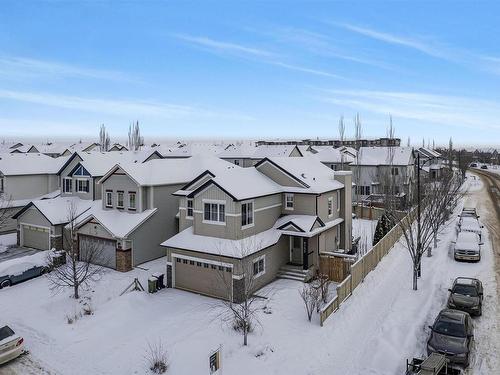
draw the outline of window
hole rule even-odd
[[[124,192],[122,191],[118,191],[117,194],[117,208],[123,208],[124,206]]]
[[[293,210],[294,208],[294,195],[290,193],[286,193],[285,196],[285,209],[288,210]]]
[[[340,190],[338,190],[336,191],[337,205],[337,211],[340,211],[341,203],[341,195]]]
[[[176,258],[176,262],[179,263],[181,262],[181,259],[180,258]]]
[[[236,159],[235,158],[234,163],[235,165],[239,166],[240,165],[240,161]]]
[[[189,263],[190,265],[194,265],[196,263],[192,260],[190,260]]]
[[[358,196],[359,195],[370,195],[370,186],[358,186],[356,188]]]
[[[219,203],[204,203],[204,221],[206,222],[221,223],[225,223],[225,204]]]
[[[245,227],[252,226],[254,222],[253,202],[245,202],[247,203],[242,203],[241,208],[241,216],[242,220],[241,223],[242,227]]]
[[[72,191],[72,178],[67,178],[67,177],[63,179],[63,192],[66,193],[71,193]]]
[[[87,179],[78,179],[77,182],[77,192],[89,192],[89,180]]]
[[[219,265],[218,268],[219,271],[224,271],[224,267]]]
[[[331,217],[333,214],[333,197],[329,197],[328,200],[328,217]]]
[[[193,217],[193,199],[189,199],[188,197],[187,202],[187,208],[186,217],[191,218]]]
[[[196,265],[199,267],[203,266],[202,265],[202,263],[200,262],[196,262]]]
[[[253,275],[254,277],[258,277],[265,273],[265,257],[260,257],[253,261]]]
[[[391,174],[395,176],[399,175],[399,168],[395,167],[391,167]]]
[[[112,191],[106,191],[106,207],[108,207],[108,208],[113,206],[112,197]]]
[[[183,264],[187,264],[188,262],[188,260],[187,259],[183,259]]]
[[[136,192],[129,192],[129,209],[131,210],[135,210],[136,208]]]
[[[0,192],[3,192],[4,190],[4,179],[2,176],[0,179]]]
[[[203,264],[204,268],[209,268],[209,264],[205,263]]]
[[[211,269],[215,270],[218,268],[214,265],[211,265]]]
[[[231,268],[230,267],[226,267],[225,270],[227,272],[231,272]]]

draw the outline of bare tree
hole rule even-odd
[[[345,126],[344,119],[343,115],[342,115],[339,120],[338,130],[339,130],[340,145],[343,146],[345,139]],[[344,154],[345,153],[341,152],[341,170],[344,170]]]
[[[134,151],[140,150],[141,146],[143,146],[144,140],[140,133],[139,123],[137,120],[134,124],[133,122],[129,127],[128,136],[128,146],[129,150]]]
[[[453,142],[451,136],[449,140],[448,155],[448,162],[450,171],[454,170],[453,169]]]
[[[359,187],[361,174],[360,167],[360,162],[362,150],[361,147],[362,129],[362,125],[360,119],[359,113],[357,113],[354,119],[355,135],[355,140],[356,140],[355,144],[357,153],[356,158],[356,167],[354,175],[354,181],[356,188],[356,202],[358,208],[360,204],[360,185]]]
[[[68,213],[67,215],[68,223],[64,232],[65,242],[67,247],[66,251],[66,263],[58,267],[54,268],[52,272],[47,274],[49,281],[51,290],[56,292],[66,288],[73,288],[75,300],[80,297],[79,292],[81,288],[86,289],[93,283],[98,280],[104,271],[104,267],[97,265],[106,262],[102,254],[102,246],[97,244],[97,242],[83,242],[79,244],[76,243],[76,223],[78,215],[77,206],[73,203],[68,204]]]
[[[10,197],[7,197],[6,194],[1,191],[0,192],[0,231],[6,226],[7,226],[9,219],[10,221],[13,214],[13,213],[11,209],[11,201]]]
[[[227,272],[226,267],[221,264],[218,268],[218,280],[223,289],[226,298],[219,301],[217,305],[222,305],[223,311],[220,315],[223,321],[229,324],[234,329],[243,335],[243,345],[248,345],[248,333],[259,323],[259,315],[263,310],[260,302],[268,298],[270,293],[270,289],[264,290],[260,290],[258,296],[256,293],[258,286],[258,278],[264,271],[265,264],[263,259],[259,260],[255,260],[252,256],[255,249],[260,248],[260,246],[251,236],[233,245],[229,250],[225,245],[220,245],[219,253],[221,257],[228,252],[236,259],[233,263],[233,272]]]
[[[463,179],[464,179],[466,175],[466,172],[470,165],[473,159],[471,153],[463,149],[458,152],[458,167],[461,173],[462,180]]]
[[[421,271],[421,258],[447,219],[458,201],[458,193],[460,185],[460,180],[456,176],[451,173],[448,175],[443,175],[438,181],[434,181],[425,185],[421,183],[420,178],[417,179],[417,194],[413,203],[406,208],[405,215],[402,219],[400,213],[393,211],[388,211],[390,219],[401,229],[406,247],[412,260],[413,285],[413,289],[417,291],[418,285],[418,277]]]
[[[407,139],[407,147],[411,147],[411,140],[409,136]]]
[[[109,150],[110,144],[110,138],[108,132],[107,132],[104,124],[102,124],[100,129],[99,136],[99,143],[100,151],[102,152],[106,152]]]
[[[313,312],[317,307],[319,303],[321,294],[320,289],[311,283],[305,283],[299,291],[300,296],[304,303],[306,310],[307,316],[309,321],[311,321]]]
[[[313,281],[314,284],[319,291],[320,293],[320,297],[324,304],[328,302],[329,290],[329,289],[331,282],[329,276],[323,273],[320,273]],[[317,307],[319,308],[319,303]]]

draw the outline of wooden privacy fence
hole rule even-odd
[[[356,257],[351,255],[337,254],[333,252],[321,252],[320,255],[320,261],[319,263],[320,273],[324,275],[328,275],[329,279],[335,282],[341,282],[351,273],[350,268],[351,264],[355,262]]]
[[[369,251],[358,259],[355,263],[349,266],[349,274],[337,287],[337,296],[333,298],[330,302],[321,309],[320,314],[320,323],[322,327],[325,320],[340,307],[341,303],[347,299],[352,293],[352,292],[378,264],[381,260],[393,247],[396,242],[400,239],[403,234],[402,230],[399,225],[396,225]],[[415,207],[410,213],[400,220],[412,223],[416,218],[417,212]]]

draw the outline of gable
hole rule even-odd
[[[279,229],[284,231],[299,232],[304,232],[303,230],[298,227],[294,224],[290,222],[289,222],[278,228]]]
[[[79,163],[75,166],[75,167],[70,174],[72,176],[91,177],[90,173]]]

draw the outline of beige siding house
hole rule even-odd
[[[319,254],[351,248],[351,172],[334,172],[318,161],[308,158],[275,157],[263,159],[253,167],[218,171],[207,171],[174,193],[180,197],[179,210],[179,233],[163,242],[167,255],[167,282],[168,286],[225,299],[240,300],[242,287],[251,283],[253,289],[260,288],[292,268],[295,275],[300,274],[302,280],[314,276],[319,268]]]

